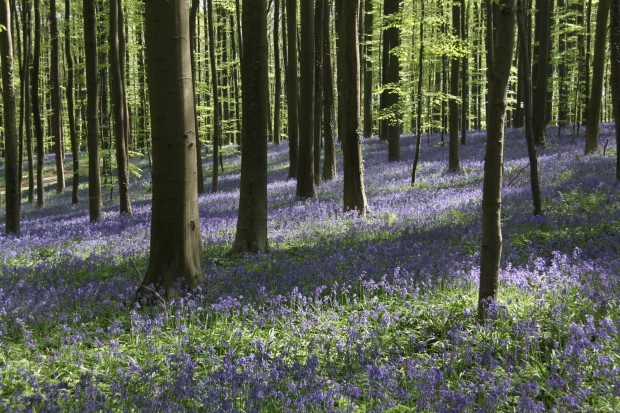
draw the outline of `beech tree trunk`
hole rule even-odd
[[[280,0],[274,0],[273,38],[274,64],[275,88],[273,130],[273,140],[276,145],[280,144],[281,138],[281,106],[280,102],[282,93],[281,68],[279,38],[280,21]]]
[[[37,150],[36,148],[37,164],[37,206],[41,209],[44,205],[44,184],[43,180],[44,146],[44,139],[40,108],[39,80],[40,68],[41,31],[40,0],[34,0],[35,25],[34,26],[34,45],[31,86],[31,99]]]
[[[493,21],[495,26],[494,35],[492,68],[489,73],[488,84],[489,94],[487,128],[487,139],[484,168],[482,207],[482,238],[478,316],[479,320],[486,320],[489,303],[497,300],[498,294],[500,262],[502,250],[501,214],[504,149],[504,136],[507,100],[507,87],[512,65],[514,45],[517,0],[500,0],[493,4]]]
[[[359,23],[358,16],[360,4],[360,0],[335,0],[339,18],[337,25],[338,37],[338,59],[342,61],[339,66],[344,70],[340,73],[344,107],[344,113],[342,129],[343,133],[342,140],[343,147],[344,211],[357,211],[361,215],[365,215],[368,209],[364,183],[362,152],[362,137],[360,131],[360,66],[359,43]]]
[[[193,289],[204,282],[201,267],[201,241],[196,178],[196,139],[189,34],[189,8],[186,0],[172,0],[168,1],[146,0],[145,5],[145,29],[147,73],[151,116],[153,150],[152,209],[149,265],[138,293],[146,293],[151,288],[162,290],[167,298],[173,298],[185,289]]]
[[[50,70],[51,108],[52,108],[51,121],[51,133],[53,137],[56,163],[57,193],[65,191],[63,138],[61,104],[61,97],[59,77],[59,53],[58,32],[56,12],[56,0],[50,0],[50,31],[51,47]]]
[[[242,102],[243,106],[241,171],[240,186],[240,198],[236,234],[232,249],[232,253],[251,252],[265,252],[269,249],[267,235],[267,159],[269,90],[268,67],[269,49],[267,37],[267,7],[266,0],[242,0],[242,17],[244,53],[242,61]]]
[[[620,0],[612,0],[611,7],[610,49],[611,71],[611,84],[612,88],[616,138],[617,150],[616,177],[616,182],[620,183],[620,95]]]
[[[322,178],[324,180],[333,180],[336,176],[336,152],[334,135],[335,131],[334,94],[333,72],[332,67],[333,63],[331,47],[331,32],[330,13],[331,9],[329,0],[323,0],[323,19],[322,23],[323,37],[322,54],[323,52],[323,124],[324,146],[324,160]]]
[[[102,212],[100,173],[98,108],[99,101],[97,88],[98,86],[98,72],[97,39],[95,7],[95,0],[83,0],[84,28],[85,52],[86,74],[87,102],[87,134],[89,181],[88,189],[89,195],[89,214],[90,222],[96,222],[101,220]]]
[[[191,56],[192,71],[194,95],[197,99],[196,92],[197,72],[195,59],[195,55],[197,52],[197,44],[196,40],[197,34],[196,24],[199,5],[199,0],[192,0],[190,12],[190,32]],[[196,137],[196,146],[197,144],[196,152],[197,174],[197,190],[199,194],[205,193],[204,177],[201,151],[202,143],[200,139],[197,114],[197,109],[195,104],[194,110]]]
[[[364,71],[364,89],[363,107],[364,113],[364,128],[363,137],[371,137],[373,134],[373,104],[373,48],[371,44],[373,35],[373,0],[364,0],[364,48],[364,56],[362,56]]]
[[[70,31],[71,4],[70,0],[65,0],[65,54],[67,65],[67,107],[69,122],[69,128],[71,144],[73,175],[72,180],[72,205],[78,204],[79,176],[79,150],[75,119],[74,96],[74,66],[71,48],[71,29]]]
[[[6,233],[20,233],[21,186],[21,180],[19,176],[19,168],[18,161],[19,155],[16,110],[16,99],[14,85],[14,65],[11,26],[11,15],[8,1],[0,1],[0,22],[4,27],[0,33],[0,43],[2,82],[3,112],[3,121],[5,144],[5,153],[6,217],[5,229]]]
[[[449,161],[448,170],[451,172],[458,172],[460,169],[459,144],[459,105],[457,99],[459,95],[460,57],[456,56],[452,56],[451,61],[450,86],[450,91],[451,97],[449,103]],[[452,32],[453,36],[458,37],[460,32],[460,5],[456,2],[452,2]]]
[[[35,176],[34,172],[33,145],[30,90],[31,66],[31,6],[29,0],[24,0],[22,7],[23,37],[23,98],[24,102],[23,106],[26,141],[28,170],[28,202],[33,204],[34,200]]]
[[[603,85],[604,81],[606,42],[608,21],[610,5],[610,0],[599,0],[599,6],[597,14],[597,20],[594,51],[593,70],[592,76],[591,93],[589,101],[588,116],[587,120],[585,154],[598,151],[599,147],[599,128],[601,113]]]
[[[416,181],[417,167],[419,162],[421,145],[422,119],[422,95],[423,79],[424,57],[424,21],[425,17],[424,0],[420,0],[421,9],[420,28],[420,38],[419,61],[417,100],[417,108],[416,137],[416,144],[412,170],[411,187],[415,186]]]
[[[534,63],[532,72],[533,86],[533,128],[534,139],[537,146],[544,146],[546,142],[547,106],[547,94],[549,73],[551,20],[551,3],[555,0],[536,0],[536,7],[535,44],[537,45],[534,49]]]
[[[215,40],[213,20],[213,2],[208,0],[207,16],[208,14],[209,49],[211,76],[213,112],[213,129],[212,144],[213,148],[212,167],[212,179],[211,192],[214,193],[218,191],[219,163],[218,165],[219,155],[219,148],[222,137],[222,121],[220,104],[219,99],[219,93],[216,58],[215,53]]]
[[[297,178],[298,159],[299,121],[298,113],[299,103],[298,74],[297,39],[297,0],[286,0],[287,30],[287,35],[288,63],[286,80],[287,94],[287,110],[288,124],[289,146],[289,178]]]
[[[300,52],[300,79],[301,83],[299,109],[300,116],[299,123],[299,136],[300,140],[297,179],[297,198],[302,199],[313,198],[315,194],[314,167],[314,151],[319,149],[314,147],[314,111],[315,101],[314,97],[315,89],[315,35],[314,2],[310,0],[302,1],[300,12],[301,20],[300,39],[301,43]]]
[[[385,89],[382,94],[382,107],[386,112],[387,118],[382,121],[383,125],[380,131],[385,134],[382,138],[388,141],[388,161],[392,162],[400,160],[400,141],[401,119],[401,111],[399,108],[399,95],[397,89],[400,78],[400,65],[398,56],[394,53],[394,49],[400,45],[400,30],[397,25],[393,24],[383,31],[383,85]],[[396,16],[400,9],[403,0],[385,0],[384,5],[384,16],[392,21]]]
[[[313,145],[314,149],[313,164],[314,180],[315,186],[319,186],[321,178],[321,149],[323,102],[323,30],[322,26],[324,9],[323,4],[326,0],[315,0],[315,76],[314,113],[314,140]]]

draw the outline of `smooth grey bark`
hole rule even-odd
[[[286,80],[287,96],[287,112],[288,124],[289,146],[289,178],[297,178],[297,174],[299,150],[299,112],[298,66],[297,43],[297,0],[286,0],[287,46],[288,63]]]
[[[363,35],[364,44],[363,50],[364,54],[362,57],[364,73],[363,104],[364,116],[363,137],[369,137],[373,135],[373,59],[373,48],[371,44],[373,35],[374,22],[373,5],[373,0],[364,0],[364,37]]]
[[[195,55],[197,51],[197,40],[196,42],[197,32],[196,26],[197,20],[197,16],[199,5],[199,0],[192,0],[190,11],[190,41],[192,53],[191,54],[191,58],[194,96],[197,98],[196,90],[197,74]],[[197,108],[195,104],[194,109],[195,116],[196,143],[197,146],[196,151],[197,175],[197,190],[199,194],[205,193],[204,176],[201,151],[202,143],[200,139],[197,114]]]
[[[273,134],[273,139],[275,145],[280,144],[281,138],[281,103],[280,103],[282,92],[281,65],[279,40],[280,36],[280,7],[279,0],[274,0],[273,38],[274,46],[273,44],[274,60],[274,70],[275,82],[274,86],[275,90],[274,103]]]
[[[34,43],[33,60],[31,82],[31,100],[35,134],[36,138],[37,174],[37,207],[42,208],[44,205],[44,189],[43,174],[44,152],[44,140],[40,106],[39,82],[40,68],[41,30],[40,0],[34,0],[34,13],[35,17],[34,30]]]
[[[6,212],[5,233],[20,233],[21,186],[18,161],[19,156],[17,120],[16,113],[16,100],[14,82],[14,64],[11,25],[11,12],[7,1],[0,1],[0,22],[4,27],[0,34],[1,71],[2,75],[3,121],[5,140],[5,158]]]
[[[595,152],[599,150],[599,131],[601,112],[605,65],[605,59],[607,30],[610,4],[610,0],[599,0],[594,50],[592,81],[591,86],[591,93],[589,101],[588,114],[586,130],[586,139],[585,152],[586,154]]]
[[[242,0],[242,18],[244,53],[242,61],[242,103],[243,107],[242,130],[242,144],[240,190],[240,198],[235,238],[232,248],[233,253],[251,252],[255,253],[268,251],[267,226],[267,152],[269,111],[269,89],[268,66],[269,50],[267,36],[267,0]]]
[[[147,74],[151,112],[152,138],[153,145],[152,210],[149,264],[138,293],[147,293],[150,289],[163,290],[165,298],[172,298],[179,295],[181,291],[198,287],[204,280],[201,269],[201,240],[196,179],[196,139],[189,34],[189,8],[186,0],[172,0],[168,1],[146,0],[145,5],[145,30]]]
[[[321,155],[323,108],[323,31],[322,25],[324,8],[323,3],[327,0],[314,0],[315,4],[315,78],[314,86],[315,88],[314,97],[314,127],[313,144],[314,150],[313,155],[313,169],[315,186],[319,186],[321,182]]]
[[[51,114],[51,133],[53,137],[56,165],[56,175],[57,185],[56,190],[58,194],[65,190],[63,137],[62,122],[62,110],[59,71],[60,64],[59,59],[59,53],[58,30],[56,12],[56,0],[50,0],[50,13],[49,17],[50,25],[51,56],[50,61],[50,82],[51,104],[52,113]]]
[[[551,33],[551,13],[553,0],[536,0],[536,6],[535,44],[534,51],[532,76],[533,82],[533,133],[535,142],[537,146],[544,146],[546,142],[547,108],[547,100],[550,59]]]
[[[212,167],[212,179],[211,192],[218,192],[219,169],[219,149],[222,136],[222,117],[219,99],[219,93],[216,56],[215,51],[215,40],[213,18],[213,1],[208,1],[207,15],[208,17],[209,51],[210,60],[213,112],[213,127],[212,144],[213,148]]]
[[[492,68],[489,72],[488,85],[489,93],[487,128],[487,141],[485,154],[482,205],[482,239],[480,263],[480,278],[478,308],[478,319],[484,321],[487,317],[487,310],[490,303],[496,301],[498,296],[500,262],[502,251],[502,230],[501,226],[503,166],[504,154],[504,136],[507,100],[507,87],[511,69],[514,47],[517,0],[500,0],[492,5],[493,9],[494,35]]]
[[[449,101],[449,159],[448,170],[451,172],[458,172],[460,168],[459,143],[459,104],[457,100],[459,95],[460,63],[462,59],[458,56],[451,56],[450,86],[450,91],[451,97]],[[455,38],[459,38],[460,28],[460,16],[461,18],[460,5],[458,2],[452,2],[452,33]]]
[[[383,32],[383,65],[382,84],[385,89],[381,94],[382,109],[387,111],[387,118],[382,120],[381,138],[388,141],[388,161],[399,161],[401,157],[400,148],[401,115],[399,94],[396,89],[400,80],[400,64],[398,56],[394,53],[394,49],[400,45],[400,30],[397,23],[391,20],[391,23]],[[384,16],[390,20],[396,19],[396,15],[401,8],[402,0],[385,0],[384,5]]]
[[[78,139],[75,118],[74,95],[74,65],[71,47],[71,26],[70,22],[71,12],[71,4],[70,0],[65,0],[65,55],[67,66],[67,91],[66,91],[70,138],[71,142],[72,162],[73,175],[72,180],[72,205],[78,204],[79,176],[79,154]]]
[[[27,149],[28,179],[28,202],[33,204],[34,200],[35,176],[34,172],[33,143],[30,93],[31,71],[31,5],[29,0],[24,0],[22,7],[23,51],[23,98],[24,102],[23,106],[25,130],[25,144]]]
[[[331,8],[328,0],[323,0],[323,20],[322,24],[323,36],[323,43],[322,47],[323,59],[323,125],[324,147],[324,158],[322,180],[333,180],[336,176],[336,153],[334,131],[335,131],[334,90],[333,72],[332,67],[333,63],[331,45],[331,25],[330,12]]]

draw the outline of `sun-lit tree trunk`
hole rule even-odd
[[[323,19],[322,23],[323,37],[322,54],[323,52],[323,124],[324,146],[324,158],[322,180],[330,180],[336,178],[336,152],[334,134],[335,127],[334,98],[334,85],[333,80],[331,40],[331,18],[330,20],[331,9],[329,0],[323,0]]]
[[[25,130],[25,143],[27,150],[28,178],[28,202],[33,204],[34,200],[35,181],[33,152],[31,106],[30,92],[31,72],[31,4],[29,0],[24,0],[22,7],[23,51],[23,98],[24,102],[23,106]]]
[[[469,57],[466,52],[462,58],[461,69],[461,144],[465,145],[467,141],[467,132],[469,125],[468,121],[469,111],[468,98],[469,100],[469,87],[468,83],[469,73]],[[469,53],[467,46],[467,33],[469,29],[467,8],[465,0],[460,0],[461,16],[461,38],[464,46]]]
[[[300,14],[301,23],[300,28],[300,89],[299,112],[300,116],[299,123],[299,149],[297,179],[297,198],[302,199],[313,198],[315,194],[314,167],[314,151],[319,149],[314,147],[314,111],[315,101],[314,97],[315,91],[315,34],[314,1],[308,0],[301,3]]]
[[[620,0],[612,0],[611,7],[610,47],[611,73],[611,82],[613,98],[614,108],[615,130],[617,150],[616,177],[616,182],[620,184],[620,95]]]
[[[51,119],[51,133],[53,137],[56,163],[56,171],[57,193],[65,191],[63,138],[61,104],[61,96],[59,74],[60,67],[59,58],[59,51],[58,32],[56,12],[56,0],[49,0],[50,10],[50,32],[51,48],[50,71],[51,106],[52,110]]]
[[[515,35],[515,29],[517,0],[500,0],[492,5],[494,11],[493,20],[495,28],[494,33],[492,68],[489,72],[488,85],[489,93],[487,128],[487,139],[485,156],[482,203],[482,236],[479,295],[478,308],[478,318],[483,321],[486,317],[489,301],[496,301],[498,297],[499,275],[502,244],[501,214],[504,149],[504,136],[507,100],[507,89],[512,63]]]
[[[88,157],[89,183],[88,187],[89,199],[89,217],[91,222],[101,221],[102,211],[100,173],[98,107],[99,102],[97,89],[98,85],[98,71],[97,40],[95,6],[95,0],[83,0],[84,30],[86,72],[87,104],[87,135]]]
[[[314,129],[313,144],[314,150],[313,155],[313,164],[314,180],[315,186],[319,186],[321,179],[321,149],[323,101],[323,31],[322,26],[324,9],[323,4],[326,0],[315,0],[315,80],[314,85],[315,89],[314,96]]]
[[[536,5],[535,44],[533,61],[534,63],[532,72],[533,86],[533,134],[536,145],[540,146],[544,146],[546,142],[547,108],[547,94],[550,62],[551,30],[551,12],[553,0],[537,0]]]
[[[282,92],[281,67],[279,40],[280,36],[279,32],[280,28],[280,0],[274,0],[273,38],[274,64],[275,88],[273,128],[273,138],[274,144],[280,144],[281,136],[280,132],[281,116],[281,103],[280,103]]]
[[[16,112],[16,99],[14,85],[14,64],[11,27],[11,15],[8,2],[0,0],[0,22],[4,27],[0,33],[0,42],[2,85],[3,121],[5,144],[5,153],[6,217],[5,229],[6,233],[20,233],[21,186],[21,181],[19,176],[18,155],[18,136]]]
[[[219,148],[222,137],[222,122],[219,98],[219,93],[215,47],[215,39],[213,19],[213,1],[208,1],[208,6],[207,10],[208,20],[209,48],[212,93],[213,113],[213,124],[212,145],[213,149],[212,166],[212,179],[211,192],[218,192],[219,168]]]
[[[73,174],[72,181],[72,204],[78,204],[79,176],[79,150],[75,119],[74,96],[74,66],[71,48],[71,26],[70,22],[71,12],[71,4],[70,0],[65,0],[65,54],[67,65],[67,106],[71,144]]]
[[[605,67],[605,59],[607,30],[610,4],[610,0],[599,0],[594,50],[592,81],[587,120],[585,153],[591,153],[599,150],[599,126],[601,114],[602,99]]]
[[[297,174],[299,150],[298,146],[299,134],[299,115],[298,111],[299,105],[298,72],[297,41],[297,0],[286,0],[287,34],[288,63],[286,80],[287,94],[287,108],[289,147],[289,178],[297,178]]]
[[[163,1],[149,0],[145,2],[145,30],[147,74],[151,112],[153,153],[152,202],[151,230],[149,264],[139,293],[147,293],[149,288],[163,291],[166,298],[173,298],[186,289],[193,289],[204,282],[201,267],[201,241],[196,178],[196,141],[189,33],[189,6],[186,0]]]
[[[364,96],[363,100],[364,120],[364,128],[363,137],[369,137],[373,135],[373,60],[373,48],[371,44],[372,40],[374,27],[373,0],[364,0],[364,34],[363,38],[364,42],[364,55],[362,56],[364,71],[364,86],[363,90]]]
[[[43,128],[41,119],[39,85],[41,44],[41,27],[40,4],[40,0],[34,0],[34,12],[35,16],[34,31],[34,50],[31,81],[31,100],[35,134],[36,138],[37,176],[37,206],[41,209],[44,205],[44,184],[43,180],[44,144]]]
[[[450,84],[450,91],[451,97],[449,103],[449,161],[448,170],[451,172],[456,172],[460,170],[459,141],[459,104],[457,100],[459,93],[460,63],[461,59],[458,55],[454,55],[451,59]],[[452,2],[452,33],[455,38],[458,38],[460,31],[460,4],[457,2]]]
[[[197,44],[196,40],[197,34],[196,24],[199,5],[199,0],[192,0],[190,12],[190,32],[191,56],[192,71],[193,83],[192,81],[194,94],[196,96],[197,71],[196,66],[195,55],[197,52]],[[204,177],[201,150],[202,145],[199,134],[197,111],[196,104],[194,107],[195,118],[196,142],[197,147],[196,150],[197,176],[197,189],[199,194],[205,193]]]
[[[400,45],[400,29],[394,20],[400,11],[402,0],[385,0],[384,5],[384,16],[392,23],[383,32],[383,73],[382,77],[384,90],[381,97],[382,107],[387,113],[387,118],[382,121],[381,134],[385,134],[380,137],[388,141],[388,161],[399,161],[401,156],[400,151],[401,111],[399,108],[399,94],[397,88],[400,81],[400,64],[399,59],[394,49]]]
[[[417,100],[417,110],[416,117],[417,115],[416,130],[416,140],[414,157],[412,170],[411,187],[415,186],[416,181],[417,167],[419,162],[421,145],[422,121],[422,95],[423,79],[424,57],[424,21],[425,17],[424,0],[420,0],[421,14],[419,25],[420,25],[420,35],[419,62]]]
[[[243,106],[241,171],[240,186],[240,198],[236,234],[232,249],[232,253],[253,252],[264,252],[268,250],[267,227],[267,159],[269,90],[268,67],[269,50],[267,36],[267,0],[242,0],[242,18],[244,53],[242,61],[242,102]]]
[[[336,0],[337,13],[339,17],[336,29],[337,33],[338,48],[337,57],[341,62],[342,73],[338,73],[341,78],[341,82],[343,98],[341,102],[345,105],[342,129],[343,133],[342,140],[343,148],[344,212],[356,210],[361,215],[365,215],[368,208],[365,191],[363,171],[361,126],[360,111],[360,66],[359,43],[359,23],[358,16],[360,4],[360,0]]]

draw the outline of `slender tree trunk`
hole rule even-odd
[[[280,9],[279,4],[280,0],[274,0],[273,43],[275,70],[274,68],[275,82],[274,113],[273,126],[273,136],[274,144],[279,145],[281,138],[280,134],[281,114],[281,106],[280,102],[282,93],[281,64],[280,57],[280,51],[279,40],[280,36],[279,32],[280,26]]]
[[[558,85],[557,89],[558,121],[558,137],[560,137],[564,128],[566,127],[568,114],[568,101],[569,95],[566,88],[567,78],[567,65],[566,61],[567,41],[567,36],[566,32],[560,32],[558,40],[559,59],[558,66]],[[566,16],[566,7],[565,0],[557,0],[557,14],[561,20]],[[558,24],[562,23],[558,20]]]
[[[71,140],[72,162],[73,169],[72,188],[72,205],[78,204],[79,176],[79,147],[75,119],[74,96],[74,66],[71,48],[71,32],[70,28],[71,6],[70,0],[65,0],[65,55],[67,63],[67,107],[69,122],[69,128]]]
[[[533,112],[532,103],[531,64],[529,47],[530,43],[529,33],[527,29],[525,18],[525,0],[517,0],[518,4],[517,10],[517,14],[520,54],[519,58],[523,63],[523,69],[521,73],[521,78],[523,87],[523,91],[525,115],[525,134],[528,151],[528,155],[530,166],[530,184],[532,193],[533,207],[533,214],[538,215],[542,214],[542,210],[538,170],[538,163],[535,143],[533,138],[532,129]]]
[[[461,95],[462,99],[461,106],[461,144],[465,145],[467,141],[467,137],[469,109],[468,98],[469,100],[469,87],[468,83],[469,73],[469,60],[467,43],[468,15],[465,0],[461,0],[460,6],[461,8],[461,37],[463,44],[467,51],[462,58],[461,77]]]
[[[65,190],[65,186],[63,154],[63,133],[62,128],[61,97],[59,77],[59,53],[58,32],[56,12],[56,0],[50,0],[50,28],[51,50],[50,73],[51,105],[52,109],[51,120],[51,131],[54,141],[56,163],[57,193],[61,193]]]
[[[344,211],[357,211],[361,215],[365,215],[368,208],[364,184],[362,150],[362,137],[360,133],[360,67],[358,14],[361,0],[336,0],[337,13],[339,17],[337,25],[338,58],[342,63],[338,66],[344,70],[338,73],[341,80],[345,116],[342,128],[343,134],[342,138],[344,163],[343,167],[344,191]]]
[[[613,100],[616,142],[617,147],[616,180],[616,184],[620,183],[620,0],[612,0],[611,7],[610,49],[611,71],[611,81]]]
[[[14,65],[11,26],[11,16],[8,1],[0,1],[0,22],[4,27],[0,34],[0,43],[3,105],[5,145],[5,156],[6,160],[5,167],[6,199],[6,218],[5,229],[6,233],[20,233],[21,186],[21,181],[19,176],[18,155],[18,136],[16,110],[16,99],[14,85]]]
[[[416,144],[412,170],[411,187],[415,186],[416,180],[417,169],[420,157],[422,125],[422,95],[423,79],[424,57],[424,21],[425,17],[424,0],[420,0],[421,12],[420,23],[420,36],[419,63],[417,101],[417,113],[416,134]]]
[[[382,138],[388,140],[388,162],[399,161],[401,157],[400,150],[401,112],[399,108],[399,103],[398,84],[400,81],[400,65],[398,56],[394,53],[396,48],[400,45],[400,30],[397,25],[391,24],[383,33],[383,45],[384,49],[383,56],[383,86],[385,89],[382,95],[383,109],[387,111],[387,118],[382,121],[384,126],[380,129],[386,134]],[[390,20],[395,19],[401,7],[402,0],[385,0],[384,5],[384,16]]]
[[[185,289],[193,289],[204,282],[201,267],[201,242],[196,175],[194,100],[192,81],[189,34],[189,13],[187,0],[145,1],[145,19],[146,57],[153,142],[153,186],[150,253],[148,267],[139,292],[146,292],[150,288],[163,289],[166,298],[172,298]]]
[[[334,108],[334,87],[332,66],[331,35],[330,11],[331,9],[329,0],[323,0],[323,19],[321,27],[323,31],[323,43],[322,47],[323,59],[323,122],[324,148],[324,159],[322,179],[327,180],[333,180],[336,176],[336,152],[334,134],[335,129]]]
[[[242,100],[243,104],[242,143],[240,197],[236,234],[232,249],[232,253],[249,252],[264,252],[268,250],[267,227],[267,161],[269,86],[268,71],[269,49],[267,35],[267,7],[266,0],[243,0],[242,15],[244,53],[242,68]]]
[[[288,67],[286,79],[287,85],[287,107],[289,146],[289,163],[290,161],[289,174],[289,178],[297,178],[298,161],[299,151],[298,145],[299,135],[299,119],[298,115],[299,101],[298,76],[297,37],[297,0],[286,0],[287,28]]]
[[[136,30],[136,36],[138,47],[137,53],[138,81],[139,88],[138,92],[139,96],[138,117],[139,127],[139,132],[137,137],[138,147],[143,153],[149,146],[149,141],[150,139],[148,131],[147,99],[146,88],[146,70],[144,60],[143,22],[139,21],[137,25]]]
[[[451,97],[449,103],[449,161],[448,170],[451,172],[458,172],[460,169],[459,144],[459,108],[457,98],[459,94],[460,58],[457,56],[452,56],[451,60],[450,91]],[[452,2],[452,28],[453,36],[458,37],[460,30],[460,5],[456,2]]]
[[[31,85],[31,97],[32,109],[37,148],[37,206],[41,209],[44,205],[44,184],[43,180],[44,146],[44,142],[43,129],[41,117],[39,95],[40,54],[41,44],[41,28],[40,5],[40,0],[34,0],[35,23],[34,28],[34,50]]]
[[[586,39],[585,62],[585,70],[584,74],[585,78],[584,82],[585,84],[584,101],[583,105],[582,122],[584,125],[587,123],[590,94],[591,78],[590,74],[591,66],[591,32],[592,10],[592,0],[588,0],[586,12]]]
[[[197,36],[197,31],[196,27],[197,21],[197,16],[199,5],[199,0],[192,0],[190,12],[190,33],[191,55],[192,74],[193,80],[192,84],[193,86],[194,96],[197,97],[196,91],[197,75],[195,56],[197,52],[197,44],[196,40]],[[203,167],[202,166],[202,160],[201,149],[202,145],[199,132],[197,110],[196,104],[194,107],[194,112],[196,136],[196,146],[197,144],[196,152],[197,174],[197,190],[199,194],[203,194],[205,191]]]
[[[364,120],[364,137],[371,137],[373,134],[373,50],[372,44],[373,32],[373,20],[374,16],[373,11],[373,0],[364,0],[364,55],[362,58],[364,65],[364,96],[363,100]]]
[[[585,154],[598,151],[599,147],[599,126],[601,115],[601,108],[603,87],[605,68],[605,58],[607,30],[610,5],[610,0],[599,0],[599,6],[597,14],[597,19],[592,79],[591,92],[589,103],[586,133],[586,137]]]
[[[88,188],[89,196],[89,217],[91,222],[96,222],[101,220],[102,210],[100,172],[98,108],[99,101],[97,92],[98,78],[97,34],[97,30],[95,10],[95,0],[83,0],[84,28],[85,53],[86,73],[87,103],[87,136],[88,154],[89,184]]]
[[[314,167],[314,151],[320,148],[314,148],[314,119],[315,113],[314,109],[315,103],[314,95],[315,91],[315,36],[314,1],[307,0],[301,3],[300,15],[301,21],[300,37],[301,41],[300,56],[300,83],[301,81],[299,108],[300,117],[299,122],[299,136],[300,140],[297,179],[297,198],[302,199],[313,198],[315,194]]]
[[[484,167],[483,194],[482,203],[482,238],[478,318],[482,320],[486,320],[489,301],[496,301],[498,296],[500,262],[502,250],[501,214],[503,169],[505,116],[507,103],[507,87],[512,64],[515,34],[516,0],[501,0],[493,4],[495,25],[493,50],[493,63],[488,81],[489,97],[487,127],[487,140]]]
[[[533,128],[534,139],[537,146],[544,146],[546,142],[547,106],[547,92],[548,86],[551,34],[551,9],[553,0],[536,0],[536,17],[535,44],[537,45],[534,49],[533,82]]]
[[[323,4],[326,0],[315,0],[315,79],[314,86],[315,90],[314,95],[314,131],[313,144],[314,150],[313,155],[313,164],[314,180],[315,186],[319,186],[321,178],[321,146],[323,103],[323,31],[322,26],[324,9]]]
[[[212,142],[213,146],[212,169],[212,181],[211,192],[218,192],[218,185],[219,167],[218,163],[219,157],[219,148],[221,140],[222,130],[222,125],[218,85],[217,66],[215,52],[215,40],[213,20],[213,2],[208,0],[208,7],[207,12],[208,16],[209,50],[211,74],[212,93],[213,105],[213,131]]]
[[[34,170],[32,132],[31,103],[30,95],[31,77],[31,5],[29,0],[24,0],[22,7],[23,37],[23,91],[23,98],[24,102],[23,106],[27,153],[28,173],[28,202],[33,204],[34,200],[35,177]]]

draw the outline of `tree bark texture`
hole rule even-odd
[[[71,49],[71,26],[70,22],[71,12],[71,4],[70,0],[65,0],[65,54],[67,66],[67,107],[69,123],[69,128],[71,144],[72,160],[73,173],[72,182],[72,204],[75,205],[78,203],[79,178],[79,152],[77,131],[76,129],[74,99],[74,64]]]
[[[383,69],[382,82],[385,89],[382,93],[382,108],[385,112],[385,117],[381,131],[386,135],[381,138],[388,141],[388,161],[399,161],[401,156],[400,153],[400,139],[401,119],[400,98],[397,90],[400,79],[400,64],[398,56],[394,53],[394,49],[400,45],[400,30],[396,20],[403,0],[385,0],[384,5],[384,15],[389,21],[389,25],[383,32]]]
[[[553,0],[536,0],[536,7],[535,44],[537,45],[534,49],[534,63],[532,72],[533,84],[533,128],[534,139],[537,146],[544,146],[546,142],[547,106],[547,92],[548,86],[551,37],[551,12]]]
[[[331,9],[329,0],[323,0],[323,19],[322,23],[323,37],[322,47],[323,59],[323,125],[324,147],[324,160],[322,178],[324,180],[333,180],[336,176],[336,159],[335,136],[334,89],[333,72],[332,68],[333,62],[331,44],[331,24],[330,13]]]
[[[314,144],[313,169],[315,186],[319,186],[321,178],[321,152],[323,109],[323,29],[322,27],[324,10],[323,3],[328,0],[315,0],[315,74],[314,115]]]
[[[35,16],[34,33],[34,43],[33,60],[31,82],[31,100],[35,134],[36,138],[37,174],[37,206],[41,209],[44,205],[44,184],[43,180],[44,146],[44,140],[43,131],[40,108],[39,77],[40,73],[41,28],[40,0],[34,0],[34,12]]]
[[[288,63],[286,80],[287,94],[287,112],[288,124],[289,146],[289,178],[297,178],[298,159],[299,149],[298,145],[299,141],[299,118],[298,114],[299,102],[298,75],[297,38],[297,0],[286,0],[287,32]]]
[[[163,290],[168,298],[176,296],[181,290],[195,288],[204,281],[201,269],[201,241],[196,178],[196,141],[189,35],[189,12],[187,0],[172,0],[163,2],[158,0],[146,0],[145,5],[145,20],[146,58],[151,116],[153,151],[153,182],[151,233],[149,263],[141,288],[142,292],[151,287]]]
[[[502,231],[501,227],[502,197],[501,191],[503,178],[504,135],[507,100],[507,87],[512,64],[514,45],[517,0],[501,0],[493,4],[495,29],[493,59],[493,64],[488,81],[489,95],[487,127],[487,140],[484,167],[482,210],[482,238],[478,318],[482,320],[486,319],[489,300],[496,301],[498,296],[500,262],[502,250]]]
[[[364,118],[364,128],[363,137],[371,137],[373,133],[373,64],[372,60],[373,54],[373,48],[371,44],[373,35],[373,22],[374,18],[373,9],[373,0],[364,0],[364,48],[364,55],[362,55],[364,71],[364,86],[363,90],[364,96],[363,102]]]
[[[273,38],[274,64],[275,87],[273,130],[273,140],[275,145],[280,144],[281,138],[281,105],[282,85],[281,72],[280,49],[279,43],[280,33],[280,0],[274,0]]]
[[[195,55],[197,52],[197,44],[196,40],[197,34],[196,24],[199,5],[199,0],[192,0],[190,12],[190,41],[192,53],[191,54],[192,71],[193,81],[193,88],[195,99],[197,98],[196,90],[197,76],[197,72],[195,59]],[[195,114],[196,146],[197,144],[196,152],[197,174],[197,189],[199,194],[205,193],[204,176],[203,171],[201,150],[202,144],[200,137],[198,124],[197,109],[195,104],[194,110]]]
[[[23,37],[23,95],[24,105],[23,105],[26,141],[28,170],[28,202],[33,204],[34,200],[35,177],[34,171],[32,126],[30,90],[31,66],[31,6],[29,0],[24,0],[22,7]]]
[[[51,48],[50,69],[51,109],[52,107],[51,122],[51,133],[53,137],[56,163],[57,193],[62,193],[65,189],[64,166],[64,157],[61,104],[61,96],[59,78],[59,71],[60,67],[59,56],[58,30],[56,12],[56,0],[50,0],[50,32]]]
[[[212,167],[212,181],[211,192],[216,193],[218,189],[219,168],[218,164],[219,156],[219,148],[222,137],[222,119],[219,98],[219,93],[215,47],[215,41],[213,17],[213,2],[208,0],[208,7],[207,11],[208,19],[209,49],[211,75],[213,112],[213,129],[212,144],[213,148]]]

